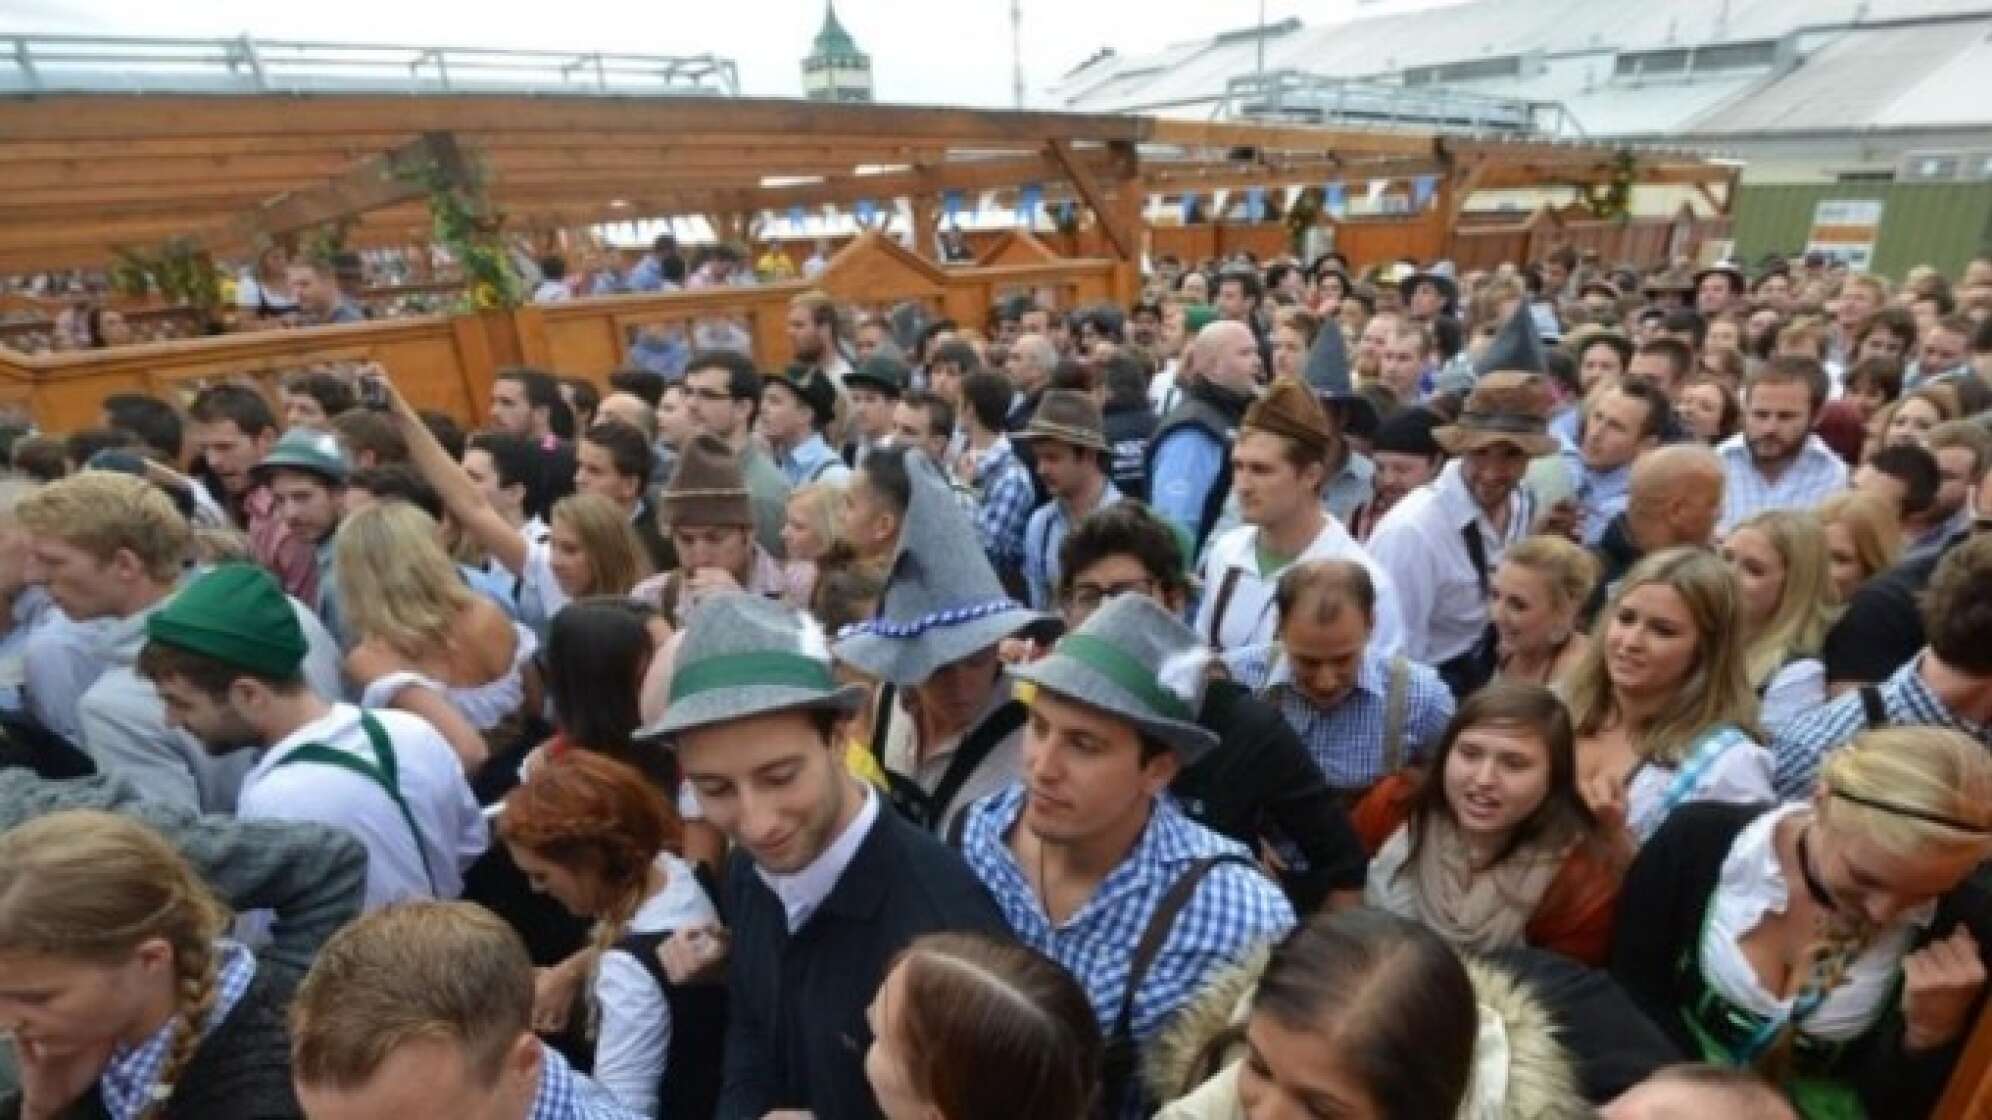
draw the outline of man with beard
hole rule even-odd
[[[1785,355],[1770,359],[1749,376],[1744,393],[1745,430],[1716,448],[1723,461],[1726,477],[1723,514],[1717,530],[1719,536],[1758,512],[1775,509],[1808,510],[1847,486],[1848,466],[1813,432],[1814,422],[1828,395],[1828,378],[1820,362],[1809,358]]]
[[[795,361],[804,366],[822,371],[842,393],[844,376],[852,369],[839,336],[840,321],[836,306],[825,293],[810,291],[792,299],[787,313],[786,327]]]
[[[463,872],[488,846],[487,828],[454,750],[424,719],[394,710],[369,711],[324,699],[304,678],[307,639],[282,591],[268,573],[249,565],[229,563],[200,577],[146,621],[147,641],[136,665],[158,691],[170,723],[196,737],[211,755],[261,752],[243,783],[236,807],[238,818],[310,821],[340,828],[359,838],[368,851],[366,906],[372,910],[407,898],[453,898],[461,891]]]
[[[1488,609],[1491,578],[1507,549],[1531,532],[1534,510],[1529,495],[1520,485],[1532,457],[1558,452],[1561,443],[1546,430],[1554,396],[1542,374],[1510,370],[1486,374],[1474,387],[1457,422],[1434,430],[1434,440],[1457,460],[1441,470],[1438,480],[1403,499],[1374,531],[1367,546],[1372,557],[1396,582],[1408,658],[1437,668],[1458,697],[1474,691],[1492,675],[1494,645]]]

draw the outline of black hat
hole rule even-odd
[[[818,425],[827,424],[834,418],[837,394],[836,388],[820,368],[796,364],[789,367],[782,376],[770,379],[770,384],[777,384],[793,393],[811,409]]]
[[[906,364],[896,358],[875,354],[844,375],[844,383],[847,390],[860,385],[876,388],[887,396],[896,399],[902,395],[909,379],[909,370]]]
[[[1418,406],[1401,410],[1384,419],[1377,429],[1372,444],[1372,452],[1393,452],[1431,457],[1441,454],[1441,449],[1433,435],[1434,429],[1442,423],[1441,419],[1428,408]]]

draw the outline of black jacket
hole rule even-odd
[[[1581,615],[1581,621],[1587,629],[1608,600],[1612,590],[1645,555],[1632,538],[1625,515],[1622,511],[1612,518],[1598,542],[1591,550],[1599,565],[1599,576]]]
[[[1700,1051],[1680,1014],[1700,982],[1687,969],[1724,863],[1738,835],[1766,807],[1707,802],[1685,805],[1673,812],[1643,848],[1626,875],[1619,903],[1610,970],[1629,995],[1692,1061]],[[1871,1117],[1917,1117],[1929,1115],[1942,1093],[1966,1038],[1929,1052],[1907,1052],[1903,1046],[1903,1022],[1898,1006],[1851,1044],[1839,1068],[1840,1077],[1857,1091]],[[1980,873],[1941,899],[1933,923],[1919,935],[1910,951],[1952,934],[1960,922],[1969,925],[1983,955],[1992,955],[1992,898]],[[1976,1022],[1985,999],[1982,993],[1966,1023]]]
[[[261,966],[246,992],[230,1012],[201,1042],[157,1120],[302,1120],[304,1113],[295,1098],[290,1073],[286,1010],[291,987],[282,977]],[[110,1115],[96,1087],[63,1114],[65,1120],[109,1120]],[[17,1092],[0,1100],[0,1120],[16,1120],[21,1114],[21,1100]]]
[[[749,857],[737,849],[731,857],[724,891],[732,935],[724,1086],[717,1115],[723,1120],[756,1120],[775,1109],[807,1109],[818,1120],[867,1120],[881,1116],[862,1068],[871,1037],[864,1014],[894,957],[920,934],[944,931],[978,932],[1009,938],[1009,931],[992,900],[955,852],[881,803],[874,826],[827,898],[801,929],[791,935],[782,902],[761,879]]]
[[[1104,433],[1111,450],[1111,473],[1114,484],[1125,497],[1145,502],[1147,498],[1147,452],[1158,425],[1158,419],[1144,397],[1139,405],[1120,407],[1110,405],[1104,413]]]
[[[1198,723],[1217,734],[1221,745],[1177,776],[1170,789],[1180,806],[1197,822],[1259,851],[1262,840],[1277,851],[1285,850],[1292,867],[1279,880],[1298,914],[1312,913],[1333,890],[1362,890],[1368,862],[1360,841],[1316,762],[1279,712],[1233,681],[1215,680],[1208,684]]]

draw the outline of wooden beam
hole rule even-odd
[[[1101,141],[1146,139],[1153,123],[1148,118],[1106,115],[1000,112],[969,109],[706,97],[641,98],[484,95],[266,95],[231,97],[63,94],[0,101],[0,135],[13,140],[117,139],[140,134],[155,138],[326,134],[387,131],[640,132],[658,136],[702,133],[715,136],[784,135],[811,139],[822,133],[905,140],[992,141],[1067,139]]]
[[[429,188],[421,177],[433,167],[448,181],[465,186],[473,181],[466,160],[453,138],[446,133],[432,133],[411,144],[371,159],[318,187],[292,192],[268,201],[250,213],[203,237],[212,248],[252,245],[343,218],[426,197]]]
[[[1108,203],[1107,196],[1093,176],[1092,172],[1073,150],[1068,141],[1054,139],[1047,146],[1047,152],[1095,215],[1118,260],[1127,261],[1139,259],[1139,246],[1134,243],[1132,231],[1123,227],[1120,217]]]

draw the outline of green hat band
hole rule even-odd
[[[684,666],[674,674],[668,699],[674,703],[702,693],[722,689],[761,686],[785,686],[827,693],[836,692],[838,685],[827,663],[803,654],[779,651],[759,651],[712,656]]]
[[[1073,632],[1058,642],[1054,652],[1085,665],[1140,700],[1158,714],[1180,722],[1195,723],[1195,715],[1180,698],[1160,686],[1151,670],[1116,646],[1090,635]]]

